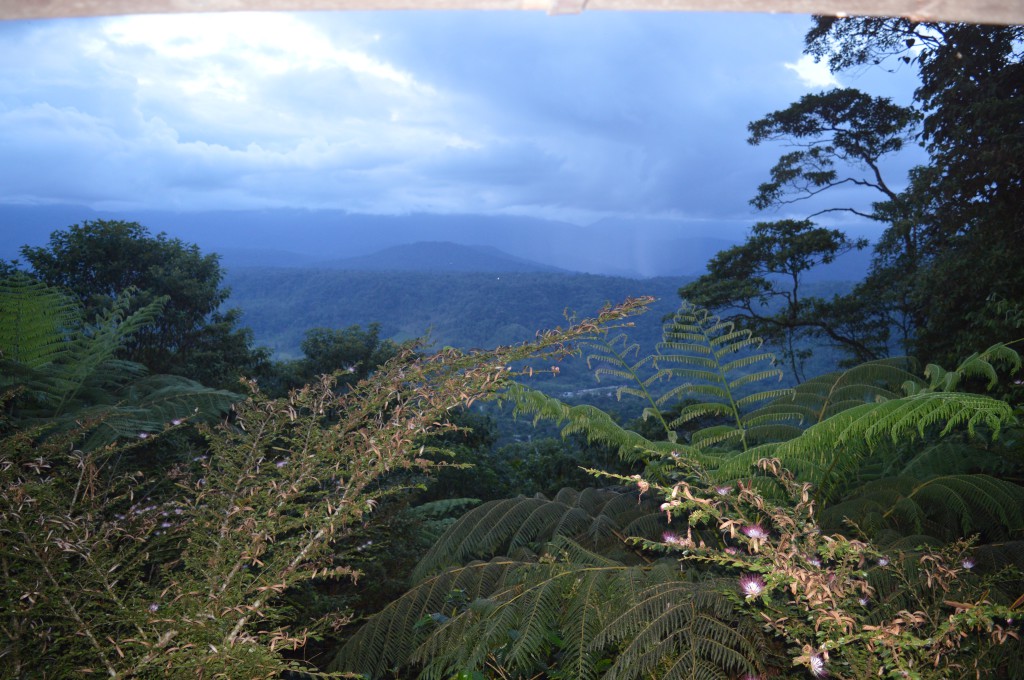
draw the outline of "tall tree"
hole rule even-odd
[[[881,161],[885,156],[900,151],[913,139],[920,116],[913,109],[895,104],[891,99],[870,96],[856,89],[844,88],[805,95],[797,102],[749,124],[749,143],[755,146],[767,141],[784,141],[799,148],[795,151],[784,154],[771,171],[771,181],[761,184],[752,204],[762,210],[805,200],[843,184],[872,188],[889,200],[898,201],[899,197],[883,176]],[[847,206],[822,209],[810,217],[826,212],[845,211],[874,220],[879,218],[876,214]]]
[[[915,174],[906,193],[918,209],[920,270],[913,271],[913,298],[919,312],[913,350],[925,360],[947,361],[966,349],[1020,336],[1019,329],[1011,323],[964,324],[965,316],[1024,298],[1024,256],[1016,245],[1024,240],[1024,123],[1021,113],[1024,108],[1024,27],[925,23],[899,18],[848,18],[818,17],[806,38],[806,52],[828,62],[833,71],[868,65],[888,65],[897,60],[917,68],[921,79],[914,99],[923,116],[923,141],[932,158],[929,169]]]
[[[851,240],[838,230],[819,227],[807,219],[756,223],[745,243],[718,253],[707,265],[708,273],[679,290],[681,297],[698,306],[726,310],[724,317],[729,320],[743,319],[753,332],[780,348],[796,379],[803,380],[802,361],[807,358],[806,349],[799,344],[802,338],[825,334],[844,344],[856,343],[856,339],[843,337],[838,330],[824,326],[813,312],[825,301],[801,297],[802,277],[815,266],[832,262],[838,255],[867,246],[865,240]],[[870,348],[861,347],[859,353],[870,354]]]
[[[201,254],[198,246],[169,238],[163,232],[154,236],[142,225],[132,222],[98,220],[85,222],[52,233],[47,246],[22,248],[21,253],[39,279],[48,284],[66,289],[80,300],[88,317],[110,309],[121,291],[136,290],[135,302],[140,308],[162,298],[167,299],[163,311],[155,324],[136,333],[121,351],[120,357],[145,365],[153,372],[185,376],[211,386],[237,386],[238,375],[252,371],[266,356],[252,348],[251,332],[238,327],[240,313],[237,309],[221,310],[230,292],[221,286],[223,275],[217,254]]]
[[[354,324],[344,329],[334,329],[322,327],[308,329],[301,344],[303,358],[289,361],[275,362],[261,370],[258,377],[261,388],[270,395],[283,395],[312,381],[319,375],[334,374],[339,387],[352,385],[366,378],[376,369],[398,353],[399,347],[394,342],[380,338],[380,324],[371,322],[366,329]]]

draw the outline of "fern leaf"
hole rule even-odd
[[[33,369],[61,359],[67,351],[67,338],[80,328],[82,321],[80,308],[72,297],[21,273],[0,280],[0,356],[7,361],[16,362]]]
[[[627,609],[611,622],[591,643],[595,649],[611,646],[620,647],[615,662],[603,677],[610,679],[656,677],[660,678],[733,677],[740,673],[757,673],[756,661],[764,652],[755,626],[741,623],[741,618],[724,597],[717,593],[715,582],[691,583],[665,577],[661,582],[655,582],[640,592]]]
[[[873,481],[851,493],[841,502],[828,507],[822,514],[822,525],[837,527],[846,519],[854,521],[861,529],[873,534],[888,530],[902,535],[923,533],[948,540],[980,531],[1008,534],[1024,528],[1024,488],[988,475],[976,474],[933,477],[922,480],[906,477]]]
[[[413,571],[412,578],[418,580],[439,569],[473,559],[509,553],[517,548],[529,545],[542,546],[558,537],[585,539],[593,545],[611,537],[639,515],[650,512],[650,506],[637,503],[636,497],[608,490],[588,489],[580,493],[562,489],[553,501],[542,497],[507,499],[487,502],[469,511],[455,522],[430,549]]]

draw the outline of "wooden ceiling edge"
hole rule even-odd
[[[816,14],[846,16],[902,16],[921,21],[962,22],[1000,24],[1024,24],[1024,2],[1018,0],[680,0],[0,0],[0,20],[30,20],[139,14],[225,12],[240,11],[284,11],[479,10],[540,11],[555,15],[576,14],[586,11],[664,11]]]

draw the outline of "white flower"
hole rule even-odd
[[[823,656],[819,654],[811,655],[809,665],[811,674],[817,678],[822,678],[827,676],[828,672],[826,668],[825,660]]]
[[[748,537],[757,540],[762,540],[767,538],[769,534],[760,524],[746,525],[742,529],[742,533]]]
[[[764,590],[766,585],[763,577],[757,574],[746,574],[741,577],[739,582],[741,591],[743,592],[747,599],[751,599],[761,595]]]

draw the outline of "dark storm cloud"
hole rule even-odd
[[[336,207],[369,212],[513,212],[591,221],[607,215],[671,215],[696,219],[746,219],[753,215],[747,202],[781,150],[746,146],[746,123],[826,83],[797,61],[808,19],[793,16],[586,13],[572,17],[482,12],[478,13],[349,13],[144,17],[7,24],[0,33],[0,76],[8,85],[0,95],[0,143],[7,153],[0,199],[7,202],[83,202],[91,205],[193,208],[272,206]]]

